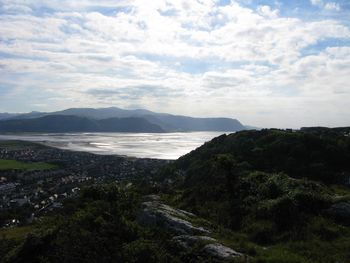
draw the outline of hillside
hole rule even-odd
[[[0,113],[0,120],[10,119],[15,117],[16,115],[17,114],[4,113]]]
[[[171,132],[180,131],[184,132],[195,131],[235,131],[244,130],[245,128],[238,120],[229,118],[196,118],[185,116],[174,115],[162,113],[158,113],[143,109],[127,110],[114,107],[110,107],[108,108],[100,108],[96,109],[92,108],[72,108],[60,111],[52,112],[34,112],[23,114],[0,114],[0,119],[6,120],[15,119],[19,120],[26,119],[31,119],[54,115],[71,116],[86,118],[92,120],[99,120],[117,118],[141,118],[151,123],[160,127],[167,132]]]
[[[183,116],[167,115],[146,115],[145,118],[151,122],[156,124],[162,127],[163,129],[171,131],[238,131],[246,129],[239,121],[235,119],[225,118],[195,118]]]
[[[164,130],[158,126],[147,121],[147,120],[140,118],[114,118],[99,120],[94,120],[82,117],[58,115],[50,115],[38,118],[6,120],[0,121],[0,132],[46,132],[50,133],[67,132],[164,132]]]
[[[347,134],[349,129],[309,129],[301,131],[265,130],[259,131],[245,131],[218,137],[179,159],[165,169],[160,177],[163,184],[159,190],[164,193],[168,201],[180,208],[197,214],[226,229],[247,237],[246,242],[272,248],[258,255],[262,262],[349,262],[350,256],[346,247],[350,240],[350,189],[349,185],[350,173],[350,139]]]
[[[265,172],[283,172],[295,178],[305,178],[317,180],[327,183],[343,183],[350,175],[350,165],[348,161],[350,157],[350,138],[348,137],[349,129],[343,128],[337,128],[333,129],[325,128],[305,128],[300,131],[288,131],[273,129],[267,129],[259,131],[243,131],[235,134],[225,135],[216,138],[178,160],[177,164],[187,169],[193,162],[206,160],[219,154],[226,154],[231,155],[236,162],[243,162],[253,170],[257,170]]]
[[[0,254],[5,262],[138,262],[143,263],[180,262],[303,263],[350,263],[349,245],[350,241],[350,192],[349,179],[350,165],[347,161],[350,153],[349,127],[333,129],[317,127],[293,131],[271,129],[258,131],[244,131],[218,137],[177,160],[160,167],[157,173],[116,181],[101,182],[85,185],[78,195],[64,200],[62,208],[46,215],[32,225],[2,230],[3,241],[0,245]]]

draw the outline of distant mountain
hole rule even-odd
[[[0,120],[3,120],[12,118],[16,116],[17,116],[17,114],[7,113],[0,113]]]
[[[156,114],[156,113],[146,110],[142,109],[130,110],[126,110],[115,107],[111,107],[107,108],[100,108],[96,109],[92,108],[72,108],[61,111],[54,112],[55,115],[71,115],[96,119],[118,118],[139,117],[146,115],[149,115]]]
[[[115,107],[110,107],[108,108],[71,108],[60,111],[52,112],[40,112],[34,111],[29,113],[19,114],[13,114],[5,113],[3,114],[13,115],[8,118],[23,119],[28,119],[42,117],[52,115],[63,115],[83,117],[93,119],[100,120],[98,119],[116,118],[139,117],[146,115],[158,114],[156,113],[142,109],[130,110],[126,110]],[[1,117],[2,112],[0,116]]]
[[[20,119],[4,120],[0,121],[0,132],[48,132],[46,133],[57,132],[165,132],[162,128],[141,118],[112,118],[100,120],[94,120],[83,117],[58,115],[49,115],[43,117],[28,119]]]
[[[239,121],[235,119],[225,118],[197,118],[182,116],[178,116],[167,114],[163,114],[161,115],[148,115],[144,117],[149,120],[149,121],[158,125],[166,130],[177,131],[235,131],[244,130],[245,128]]]
[[[96,109],[92,108],[72,108],[61,111],[51,112],[52,113],[40,112],[33,112],[25,114],[17,114],[13,116],[7,116],[7,119],[31,119],[54,115],[69,116],[73,116],[85,118],[92,120],[103,120],[111,118],[137,118],[146,120],[148,122],[160,127],[163,130],[167,132],[181,131],[185,132],[194,131],[237,131],[247,129],[238,120],[227,118],[196,118],[184,116],[161,113],[157,113],[143,109],[127,110],[114,107],[108,108],[100,108]],[[1,114],[0,119],[1,121]]]
[[[101,131],[106,132],[166,132],[161,127],[155,124],[151,123],[145,119],[136,117],[129,117],[125,118],[111,118],[95,121],[99,124]]]

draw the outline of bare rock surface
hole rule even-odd
[[[141,213],[138,218],[138,221],[142,224],[150,226],[156,226],[163,227],[177,234],[198,234],[209,233],[209,230],[202,227],[198,227],[194,226],[188,221],[185,219],[189,216],[195,216],[189,213],[185,213],[181,210],[175,209],[156,200],[143,203],[143,209]]]
[[[219,241],[209,236],[211,232],[210,230],[200,226],[195,226],[189,221],[196,218],[194,214],[186,211],[174,208],[161,202],[160,197],[156,195],[150,195],[145,198],[147,201],[142,204],[142,210],[138,217],[138,222],[141,224],[152,227],[160,227],[165,229],[172,233],[175,236],[171,239],[184,249],[189,249],[196,244],[202,244],[202,252],[210,256],[220,259],[225,259],[244,256],[244,255],[230,248],[219,243]]]
[[[234,257],[241,257],[244,255],[230,248],[218,243],[212,243],[214,244],[209,244],[204,246],[203,251],[204,251],[208,254],[215,257],[223,259]]]
[[[206,242],[217,242],[217,240],[213,238],[206,236],[199,236],[183,235],[179,235],[181,236],[176,236],[172,239],[184,248],[187,249],[191,248],[196,242],[201,242],[199,241]]]

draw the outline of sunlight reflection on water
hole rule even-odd
[[[200,146],[205,142],[210,140],[224,133],[225,132],[195,132],[181,133],[176,133],[75,133],[53,134],[27,134],[5,135],[0,135],[0,140],[21,140],[37,142],[62,149],[78,151],[85,151],[98,154],[112,154],[143,158],[171,159],[175,159],[195,149]]]

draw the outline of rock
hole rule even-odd
[[[210,255],[221,259],[225,259],[235,257],[241,257],[244,255],[230,248],[218,243],[214,243],[216,244],[210,244],[206,245],[203,249],[204,252]]]
[[[189,212],[183,210],[177,209],[175,209],[169,206],[164,204],[160,204],[159,208],[167,212],[172,215],[177,217],[184,218],[190,217],[191,218],[196,217],[195,215]]]
[[[234,250],[219,243],[216,239],[209,237],[210,231],[202,227],[195,227],[189,220],[196,217],[194,214],[178,209],[169,206],[161,203],[159,196],[153,195],[145,197],[147,201],[142,204],[142,210],[138,217],[138,222],[143,225],[154,227],[160,227],[167,230],[176,235],[176,236],[171,239],[178,244],[184,249],[190,249],[200,242],[201,247],[199,248],[201,252],[213,257],[220,259],[225,259],[244,256],[244,255]]]
[[[209,231],[202,227],[195,227],[188,221],[185,219],[189,216],[194,217],[194,215],[190,213],[184,213],[184,211],[176,209],[161,203],[158,201],[149,201],[143,203],[143,209],[139,216],[138,215],[138,220],[141,224],[149,226],[156,226],[165,228],[178,234],[185,234],[189,235],[198,234],[209,233]]]
[[[176,236],[172,239],[176,242],[183,247],[183,248],[188,249],[193,246],[196,242],[202,241],[207,242],[216,242],[216,239],[206,236],[199,236],[183,235],[179,235],[181,236]]]

